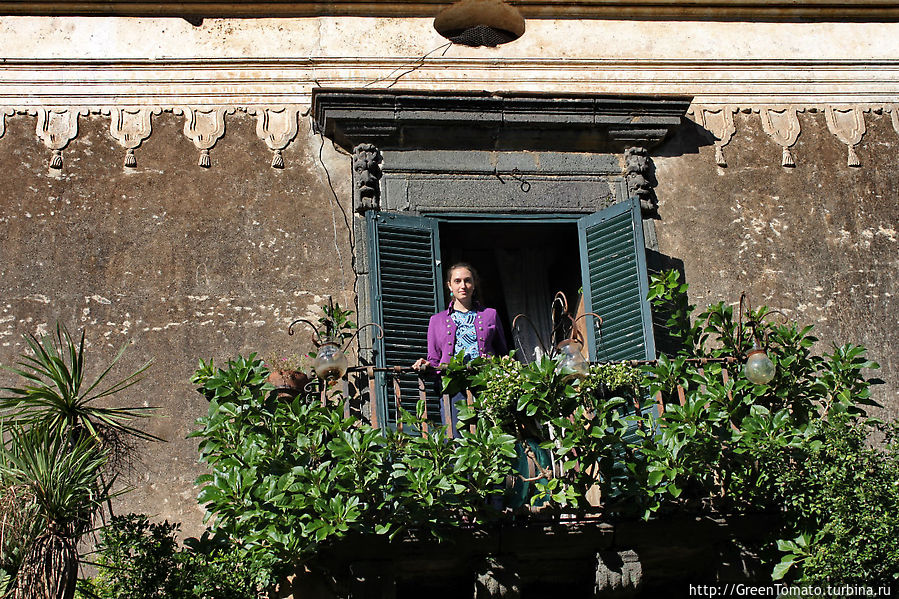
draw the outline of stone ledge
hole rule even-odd
[[[653,147],[680,125],[693,98],[685,96],[599,96],[590,95],[544,96],[472,92],[468,93],[376,92],[319,88],[313,90],[313,114],[317,129],[347,150],[360,143],[373,143],[381,149],[461,149],[572,151],[620,151],[629,146]]]
[[[823,21],[836,20],[863,20],[878,21],[899,19],[899,6],[889,0],[860,0],[835,3],[828,0],[808,0],[793,2],[778,0],[744,0],[740,1],[700,0],[661,3],[656,0],[576,0],[562,3],[554,0],[518,0],[512,2],[525,18],[609,19],[760,20],[782,21],[803,20]],[[305,17],[334,16],[432,17],[451,3],[441,0],[369,1],[365,2],[343,1],[314,1],[294,2],[263,0],[241,2],[169,1],[161,2],[120,2],[82,1],[30,2],[0,1],[0,15],[105,16],[147,16],[180,17],[196,22],[204,18],[237,17]]]

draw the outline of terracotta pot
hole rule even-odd
[[[275,392],[279,398],[286,399],[292,399],[301,393],[309,381],[309,377],[305,373],[291,370],[274,370],[269,375],[268,380],[275,388]]]

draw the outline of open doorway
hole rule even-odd
[[[480,221],[453,222],[439,223],[440,252],[443,269],[441,275],[445,280],[446,268],[457,262],[468,262],[477,269],[480,277],[479,299],[485,306],[497,309],[511,350],[515,349],[520,358],[529,362],[535,358],[535,348],[541,345],[530,326],[520,322],[513,336],[511,324],[516,315],[522,313],[527,315],[538,331],[543,342],[549,343],[552,324],[550,310],[553,297],[557,291],[563,291],[575,310],[581,287],[581,266],[577,226],[575,222],[535,222],[519,223]]]

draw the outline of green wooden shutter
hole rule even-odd
[[[384,338],[374,343],[375,363],[378,367],[392,366],[411,366],[414,361],[427,355],[427,330],[430,316],[441,309],[439,259],[439,237],[436,219],[391,213],[368,211],[367,216],[369,228],[373,321],[383,326]],[[387,377],[379,374],[377,387],[377,405],[381,421],[394,425],[397,417],[392,382],[389,390]],[[407,374],[400,377],[402,407],[414,413],[419,396],[417,376]],[[439,399],[432,390],[428,395],[428,415],[434,419],[439,419]]]
[[[634,198],[578,220],[581,255],[583,290],[586,310],[602,316],[602,325],[597,321],[587,327],[590,358],[596,361],[636,359],[656,359],[650,307],[647,300],[648,282],[642,223],[639,200]]]
[[[593,318],[594,324],[587,327],[590,358],[596,361],[656,359],[650,306],[648,300],[648,276],[640,204],[636,197],[579,220],[578,224],[581,254],[583,290],[586,310],[597,313],[602,319],[602,325]],[[658,412],[654,402],[644,397],[641,410],[649,409],[657,416]],[[626,435],[628,441],[635,442],[638,438],[636,425],[631,424]],[[622,415],[634,414],[635,406],[627,405]],[[623,463],[619,461],[616,467],[620,473]]]

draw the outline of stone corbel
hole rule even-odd
[[[696,106],[691,108],[688,113],[697,124],[710,134],[715,147],[715,163],[721,167],[727,167],[724,151],[724,147],[728,145],[735,133],[734,114],[740,109],[732,106],[714,107]]]
[[[596,554],[596,572],[594,592],[594,596],[598,597],[602,596],[627,597],[636,596],[643,582],[643,569],[638,554],[631,550],[623,551],[601,551]]]
[[[15,110],[11,108],[0,108],[0,139],[5,135],[6,122],[5,120],[7,116],[11,116],[15,114]]]
[[[247,107],[247,113],[257,117],[256,133],[274,153],[270,167],[280,169],[284,168],[282,152],[297,135],[300,110],[297,106],[284,106],[280,107]]]
[[[73,108],[51,109],[41,107],[29,113],[37,116],[36,134],[53,153],[48,166],[53,169],[62,169],[62,151],[78,133],[78,116],[87,115],[89,111],[85,108]]]
[[[521,582],[518,562],[510,556],[485,556],[476,566],[473,599],[519,599],[521,595]]]
[[[174,109],[174,114],[185,115],[185,122],[183,130],[185,136],[192,140],[194,144],[200,151],[198,166],[208,169],[211,165],[209,151],[225,133],[225,114],[232,114],[236,111],[234,107],[212,107],[208,108],[192,107],[180,107]]]
[[[356,212],[363,214],[367,211],[380,209],[380,181],[382,174],[380,166],[382,162],[382,156],[378,148],[371,144],[363,143],[356,145],[353,149],[353,176],[354,202]]]
[[[859,144],[866,131],[865,123],[862,109],[857,107],[835,107],[828,104],[825,108],[825,119],[829,130],[842,142],[847,145],[848,149],[847,165],[851,167],[857,167],[861,166],[859,159],[855,151],[855,146]]]
[[[117,107],[103,111],[110,116],[110,134],[126,151],[124,166],[132,169],[137,166],[134,150],[140,146],[152,133],[151,115],[160,115],[161,108]]]
[[[782,167],[795,167],[795,161],[790,149],[796,142],[801,131],[797,113],[805,110],[793,106],[777,107],[769,107],[763,106],[757,109],[759,113],[763,130],[782,148]]]
[[[657,184],[654,173],[654,164],[646,149],[641,147],[626,148],[625,155],[625,175],[629,196],[639,198],[642,212],[645,217],[653,217],[657,216],[658,201],[654,188]]]
[[[893,104],[885,107],[885,108],[890,114],[892,125],[895,131],[899,136],[899,104]]]

